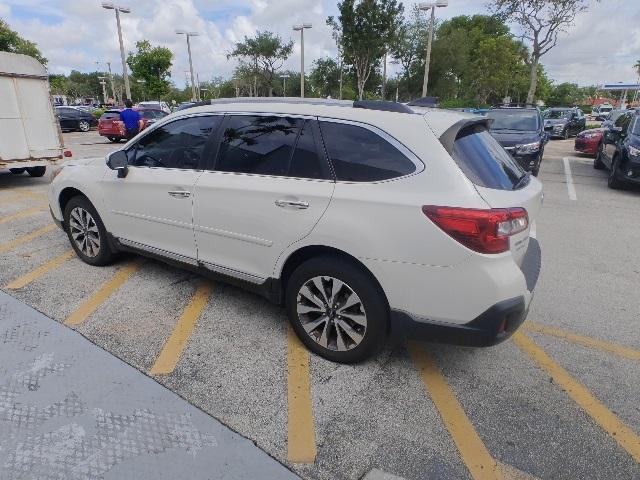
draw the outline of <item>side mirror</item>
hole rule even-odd
[[[128,161],[126,152],[123,150],[119,150],[112,153],[108,158],[106,163],[108,167],[113,170],[117,170],[118,174],[118,178],[125,178],[128,172],[127,163]]]
[[[613,132],[621,133],[623,129],[622,128],[621,126],[613,126],[609,129]]]

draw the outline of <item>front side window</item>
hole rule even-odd
[[[413,173],[416,169],[416,165],[394,146],[375,132],[359,126],[321,120],[320,124],[326,149],[335,172],[336,180],[341,181],[368,182],[386,180],[403,176]]]
[[[640,117],[636,115],[635,118],[635,120],[633,126],[631,127],[631,131],[633,135],[640,135]]]
[[[470,181],[479,186],[495,189],[506,190],[512,190],[517,184],[524,172],[485,127],[480,125],[474,125],[461,130],[454,143],[452,157]]]
[[[625,114],[620,116],[615,122],[614,124],[617,128],[618,127],[622,128],[622,131],[626,131],[625,130],[630,121],[631,117],[629,114],[625,113]]]
[[[279,176],[287,176],[294,148],[303,120],[289,117],[265,116],[234,115],[229,117],[226,123],[215,168],[217,171]]]
[[[163,168],[190,169],[198,169],[207,141],[212,133],[218,126],[221,120],[221,116],[199,116],[177,120],[155,129],[140,139],[128,152],[129,164],[133,166]]]

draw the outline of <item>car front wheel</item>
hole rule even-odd
[[[292,274],[287,285],[285,302],[289,319],[293,328],[302,342],[313,352],[331,361],[342,363],[353,363],[362,361],[376,354],[383,346],[388,334],[389,311],[386,299],[377,283],[368,272],[348,260],[330,256],[310,259],[299,266]]]
[[[601,143],[600,143],[597,150],[596,155],[594,159],[593,166],[594,169],[600,170],[606,167],[602,161],[603,148],[603,144]]]
[[[566,140],[570,138],[569,129],[567,128],[565,128],[562,135],[562,138]]]
[[[107,240],[107,232],[101,219],[94,207],[86,197],[80,196],[71,198],[65,207],[64,212],[65,227],[72,246],[79,258],[90,265],[99,266],[106,265],[112,262],[115,256]]]
[[[623,182],[619,178],[618,174],[619,166],[619,160],[617,156],[612,160],[611,169],[609,173],[608,182],[608,187],[612,189],[619,189],[623,187]]]

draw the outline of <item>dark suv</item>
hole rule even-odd
[[[538,174],[543,155],[545,145],[548,140],[548,135],[544,132],[542,119],[538,109],[533,107],[529,108],[498,107],[490,109],[486,114],[487,118],[491,119],[490,132],[498,141],[516,160],[524,170],[529,171],[535,176]]]
[[[583,113],[579,108],[563,107],[551,108],[544,112],[544,127],[546,132],[552,137],[558,137],[566,139],[577,134],[586,128],[586,119]]]
[[[618,117],[614,124],[605,131],[603,137],[603,145],[594,161],[594,169],[609,168],[608,186],[614,189],[621,188],[625,183],[640,185],[640,114],[635,111],[629,111]]]

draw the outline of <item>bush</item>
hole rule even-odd
[[[98,109],[93,110],[92,114],[93,114],[96,119],[98,119],[101,117],[105,110],[103,109],[98,108]]]

